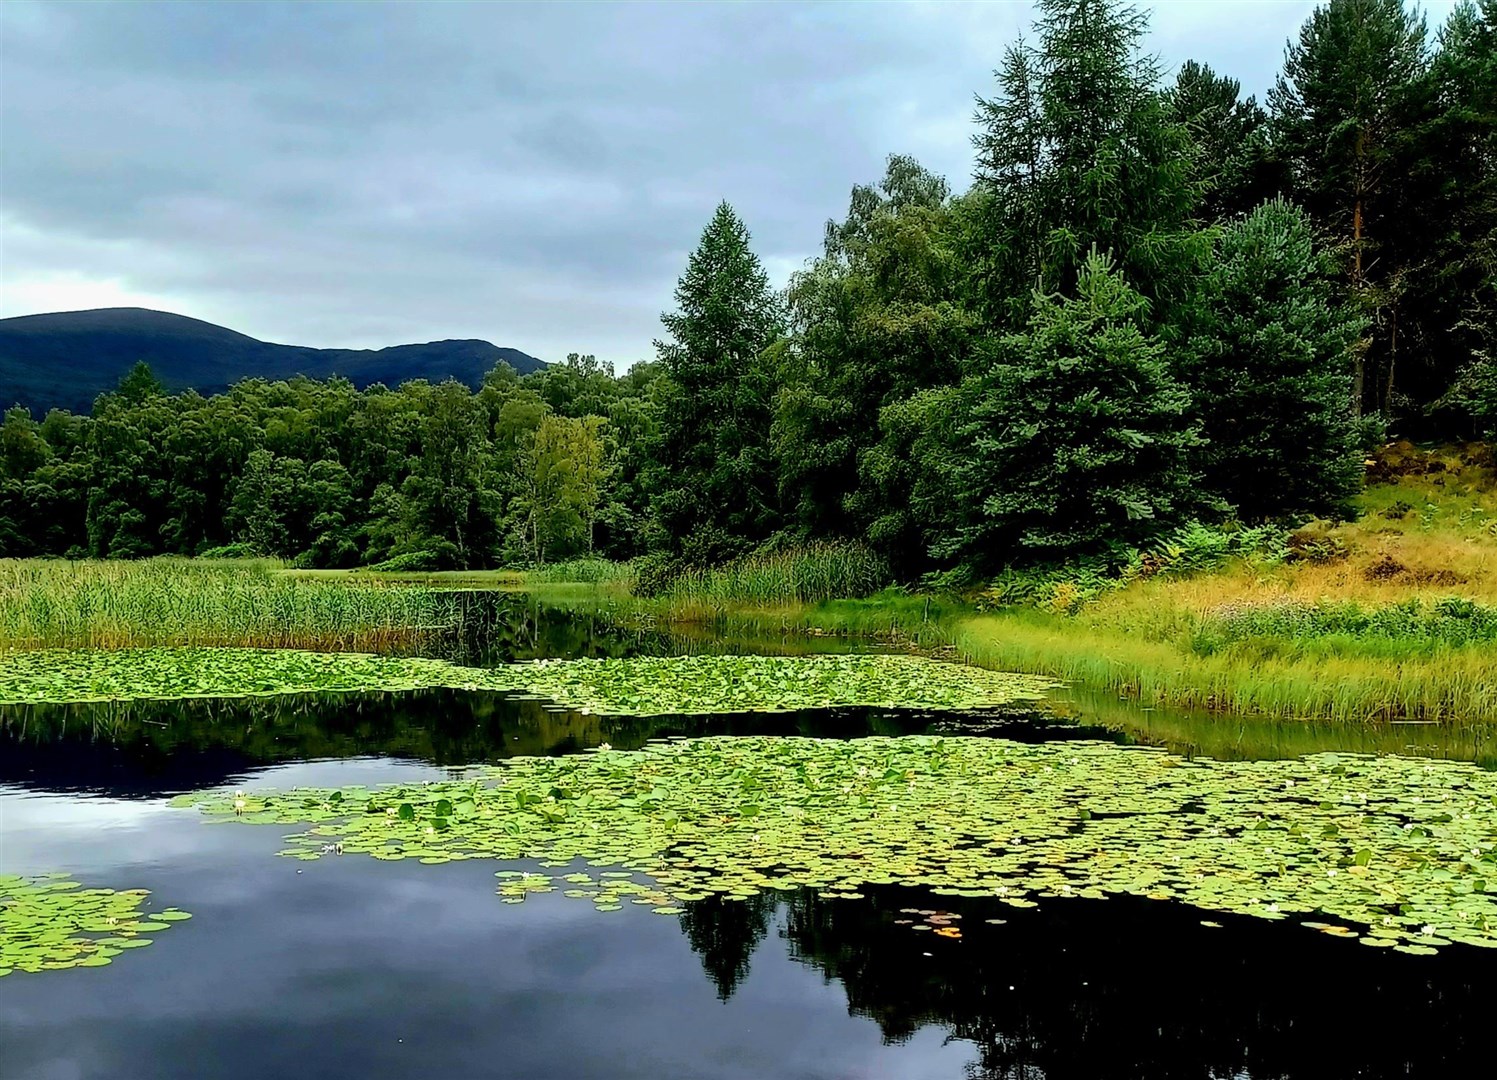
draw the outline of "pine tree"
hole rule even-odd
[[[1241,216],[1282,190],[1287,180],[1269,145],[1267,115],[1252,96],[1242,99],[1240,83],[1194,60],[1183,63],[1167,96],[1170,117],[1189,131],[1194,148],[1193,160],[1202,195],[1198,213],[1204,221],[1217,221]]]
[[[726,201],[718,207],[675,290],[678,311],[661,316],[671,340],[656,342],[664,380],[655,456],[654,514],[657,546],[691,563],[706,564],[741,554],[767,537],[779,523],[774,471],[768,447],[774,386],[763,353],[784,332],[782,306],[750,244],[749,232]]]
[[[1206,442],[1200,453],[1205,486],[1231,504],[1245,521],[1339,510],[1360,487],[1363,455],[1350,405],[1352,347],[1362,328],[1359,320],[1333,291],[1312,241],[1311,224],[1302,210],[1276,199],[1222,230],[1200,288],[1194,326],[1183,343],[1180,373],[1189,385]]]
[[[1418,167],[1412,174],[1419,187],[1418,241],[1409,278],[1409,311],[1414,332],[1412,344],[1417,363],[1404,383],[1421,403],[1440,397],[1455,382],[1458,397],[1481,381],[1477,368],[1497,353],[1497,0],[1482,0],[1480,6],[1469,2],[1458,5],[1438,34],[1438,51],[1431,65],[1431,114],[1419,137]],[[1455,434],[1445,428],[1431,434]]]
[[[1371,338],[1355,364],[1353,394],[1357,409],[1390,410],[1400,351],[1401,301],[1412,259],[1401,241],[1410,235],[1410,217],[1423,219],[1404,182],[1413,162],[1417,132],[1426,109],[1426,31],[1424,21],[1401,0],[1331,0],[1317,8],[1287,49],[1284,70],[1270,94],[1275,141],[1292,172],[1293,195],[1332,236],[1343,261],[1348,291],[1370,320]]]
[[[957,556],[976,569],[1104,552],[1143,541],[1204,507],[1191,465],[1200,442],[1187,391],[1170,375],[1162,343],[1144,329],[1147,304],[1105,257],[1094,252],[1082,266],[1072,297],[1036,295],[1027,330],[1001,339],[992,368],[967,386],[967,420],[957,431],[956,491],[964,521],[937,553]]]

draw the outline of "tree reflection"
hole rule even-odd
[[[1177,905],[1128,899],[1047,901],[1034,911],[892,887],[861,901],[824,899],[805,891],[786,899],[782,934],[795,958],[844,985],[851,1013],[872,1019],[891,1043],[932,1024],[977,1047],[971,1075],[986,1080],[1214,1080],[1243,1077],[1291,1080],[1475,1075],[1486,1055],[1484,1025],[1490,957],[1479,949],[1449,950],[1436,957],[1408,957],[1329,937],[1290,923],[1224,918],[1222,928],[1202,926],[1201,913]],[[924,916],[901,912],[906,908],[957,913],[958,940],[916,929]]]
[[[699,955],[705,971],[716,987],[720,999],[726,1003],[749,973],[751,956],[768,933],[778,902],[772,894],[761,894],[745,900],[734,900],[716,896],[686,903],[680,922],[692,949]]]

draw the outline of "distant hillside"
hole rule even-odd
[[[402,345],[376,350],[320,349],[268,343],[207,322],[165,312],[136,308],[111,308],[0,319],[0,410],[20,402],[38,416],[55,407],[87,412],[97,394],[112,388],[135,363],[144,359],[167,387],[213,393],[245,377],[280,379],[302,374],[312,377],[344,376],[362,388],[377,382],[392,386],[418,377],[437,382],[450,377],[476,388],[486,373],[503,360],[523,374],[544,368],[544,362],[523,352],[473,339]]]

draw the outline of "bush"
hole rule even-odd
[[[399,554],[373,565],[369,569],[382,572],[433,572],[450,568],[450,560],[444,558],[444,553],[428,549],[423,549]]]
[[[241,542],[236,542],[225,545],[208,548],[199,552],[197,557],[207,559],[223,559],[254,558],[259,556],[248,543]]]

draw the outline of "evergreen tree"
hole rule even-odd
[[[654,509],[657,543],[672,555],[693,563],[708,564],[740,554],[767,538],[779,524],[774,468],[768,448],[774,385],[763,353],[783,332],[782,307],[749,243],[749,231],[725,201],[717,209],[676,288],[677,311],[661,316],[670,339],[656,343],[664,378],[655,459]]]
[[[1401,351],[1415,359],[1403,366],[1410,376],[1400,380],[1418,403],[1436,400],[1459,379],[1452,402],[1466,395],[1486,358],[1497,354],[1497,0],[1481,0],[1480,6],[1469,2],[1458,5],[1438,34],[1438,49],[1431,66],[1431,107],[1428,121],[1420,133],[1418,165],[1412,176],[1418,185],[1418,235],[1410,239],[1412,268],[1408,276],[1408,303],[1411,346]],[[1447,434],[1448,429],[1436,428],[1430,434]]]
[[[1025,321],[1031,293],[1070,292],[1092,249],[1111,255],[1126,278],[1151,301],[1151,318],[1165,319],[1168,304],[1187,284],[1192,217],[1199,195],[1191,176],[1191,141],[1185,126],[1171,118],[1159,90],[1160,74],[1156,61],[1141,51],[1147,16],[1117,0],[1038,0],[1037,44],[1011,47],[997,76],[1001,93],[994,99],[977,101],[977,169],[972,264],[977,270],[976,298],[980,311],[1003,327],[1017,328]]]
[[[1188,382],[1206,442],[1199,453],[1206,487],[1229,502],[1245,521],[1340,510],[1360,486],[1363,457],[1350,404],[1352,349],[1362,326],[1333,292],[1313,245],[1311,225],[1303,211],[1283,201],[1272,201],[1221,231],[1202,283],[1194,326],[1184,341],[1180,374]]]
[[[1082,266],[1072,297],[1036,294],[1027,330],[1001,339],[991,368],[966,386],[965,420],[956,431],[955,495],[961,501],[959,525],[937,545],[938,554],[955,555],[979,571],[1023,561],[1044,561],[1113,550],[1141,542],[1204,508],[1191,464],[1200,445],[1197,425],[1189,415],[1189,394],[1170,375],[1161,342],[1145,329],[1147,302],[1130,287],[1108,258],[1094,252]]]
[[[1243,215],[1283,189],[1287,180],[1271,149],[1268,134],[1268,116],[1252,96],[1242,99],[1239,81],[1217,74],[1208,66],[1190,60],[1181,65],[1167,99],[1169,116],[1188,130],[1195,150],[1193,158],[1201,192],[1200,217],[1209,222]]]
[[[1348,291],[1369,320],[1371,338],[1355,362],[1353,394],[1357,409],[1390,410],[1400,348],[1400,319],[1411,260],[1406,241],[1422,230],[1423,215],[1405,182],[1415,159],[1417,135],[1426,107],[1426,31],[1424,21],[1401,0],[1331,0],[1316,9],[1287,50],[1284,70],[1270,94],[1276,145],[1291,169],[1294,196],[1330,234],[1344,263]]]

